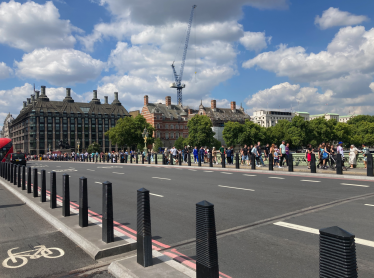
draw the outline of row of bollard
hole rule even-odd
[[[200,278],[207,277],[219,277],[218,255],[214,209],[214,205],[205,201],[196,204],[196,248],[197,252],[196,269],[196,277]],[[137,190],[137,262],[144,267],[153,266],[152,249],[151,215],[150,206],[150,191],[144,188]],[[29,193],[33,193],[33,197],[37,199],[39,193],[38,182],[38,169],[27,167],[27,184],[26,181],[26,167],[3,162],[0,162],[0,176],[21,188]],[[106,243],[114,242],[113,198],[112,183],[108,181],[102,183],[102,240]],[[87,178],[81,177],[79,180],[79,227],[88,227],[88,203]],[[65,218],[70,216],[70,187],[68,174],[62,174],[62,214]],[[50,176],[50,209],[57,209],[56,172],[51,171]],[[41,174],[40,201],[47,202],[46,172],[43,168],[40,173]]]

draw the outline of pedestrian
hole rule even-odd
[[[196,145],[194,149],[193,148],[194,161],[195,165],[198,161],[198,150]]]
[[[282,141],[282,144],[280,146],[280,154],[279,152],[280,160],[280,166],[284,167],[283,166],[283,163],[284,159],[286,156],[286,150],[285,141]]]
[[[350,148],[349,157],[349,161],[350,167],[352,170],[355,166],[356,168],[357,161],[358,149],[353,145],[351,145]]]
[[[365,169],[367,169],[367,154],[371,153],[369,151],[369,149],[363,142],[362,147],[362,152],[364,157],[364,161]]]
[[[337,150],[337,154],[341,154],[342,164],[342,170],[343,168],[346,172],[347,170],[347,169],[344,165],[344,153],[343,146],[342,148],[343,142],[341,141],[339,142],[338,143]]]
[[[266,144],[265,148],[264,149],[264,160],[267,161],[269,154],[270,149],[269,144]]]
[[[213,147],[212,151],[213,163],[218,164],[217,159],[217,152],[215,147]]]
[[[306,154],[305,152],[305,157],[307,160],[308,165],[308,169],[310,169],[311,160],[311,156],[313,152],[313,150],[311,144],[308,144],[307,147]]]
[[[289,162],[289,156],[290,152],[289,143],[287,143],[286,146],[285,150],[286,148],[286,155],[285,160],[286,158],[286,164],[288,168]]]
[[[261,144],[259,141],[257,144],[257,152],[259,160],[259,167],[264,166],[265,166],[262,156]]]
[[[204,162],[205,151],[203,147],[201,147],[199,153],[199,162],[201,159],[201,163],[205,163]]]
[[[245,161],[248,160],[247,153],[247,145],[244,145],[244,146],[241,152],[242,158],[241,164],[243,164],[241,165],[245,164]]]
[[[274,153],[274,165],[278,167],[278,168],[282,168],[279,164],[279,150],[275,144]]]

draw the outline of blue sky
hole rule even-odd
[[[47,86],[47,95],[52,99],[64,99],[66,86],[72,88],[75,101],[90,101],[93,89],[97,89],[101,99],[106,95],[113,100],[113,92],[118,91],[121,102],[129,110],[142,109],[144,94],[149,95],[151,101],[163,102],[168,95],[172,96],[172,102],[176,103],[176,89],[169,89],[169,83],[174,81],[170,65],[173,59],[179,72],[186,27],[192,4],[197,4],[186,62],[184,77],[183,105],[197,107],[202,98],[204,105],[210,105],[210,99],[216,99],[218,106],[228,107],[231,101],[241,102],[249,114],[258,109],[304,110],[312,113],[335,112],[341,114],[373,114],[374,94],[374,37],[373,20],[370,13],[374,7],[374,1],[359,1],[337,0],[331,1],[261,0],[207,0],[197,3],[193,1],[149,0],[90,0],[68,1],[5,1],[0,4],[0,90],[3,108],[0,114],[0,123],[9,111],[16,116],[22,106],[22,102],[33,93],[33,84]]]

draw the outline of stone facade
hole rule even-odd
[[[13,117],[9,112],[4,121],[2,132],[2,133],[1,137],[4,138],[10,138],[10,127],[12,123],[12,122],[14,119]]]
[[[14,150],[32,154],[43,154],[49,151],[54,151],[59,150],[59,144],[60,140],[67,141],[73,151],[78,151],[78,141],[79,143],[79,151],[85,150],[91,143],[96,142],[102,146],[102,151],[106,152],[119,149],[113,145],[104,134],[110,127],[114,127],[118,119],[129,116],[129,114],[118,99],[118,93],[114,92],[115,98],[113,102],[109,105],[106,96],[103,105],[97,97],[97,91],[93,90],[93,99],[88,103],[75,102],[70,95],[70,88],[66,88],[66,98],[62,101],[50,101],[46,94],[46,88],[42,85],[40,97],[39,91],[35,91],[35,95],[23,102],[23,108],[17,118],[13,120],[11,125],[10,136],[13,140]]]

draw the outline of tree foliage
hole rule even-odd
[[[87,151],[89,154],[98,152],[99,153],[100,153],[102,149],[100,145],[97,143],[96,142],[92,143],[92,144],[88,146]]]
[[[175,142],[174,144],[175,148],[179,150],[179,149],[183,149],[186,144],[185,143],[186,140],[182,137],[179,137]]]
[[[152,138],[153,133],[155,129],[148,123],[147,123],[145,118],[141,115],[137,115],[135,118],[131,117],[127,117],[119,119],[115,127],[110,128],[105,134],[111,140],[112,144],[116,144],[119,146],[138,146],[142,145],[144,148],[144,140],[142,134],[145,127],[148,132],[147,145],[153,143],[154,138]]]
[[[157,152],[161,149],[159,148],[162,148],[163,145],[161,140],[160,138],[156,138],[154,141],[154,148],[153,150]]]
[[[187,144],[191,146],[197,146],[199,147],[204,146],[211,146],[215,134],[212,129],[212,123],[209,117],[208,117],[204,115],[199,115],[197,114],[189,120],[187,125],[188,127],[189,135],[186,141]]]
[[[241,135],[244,129],[244,125],[241,124],[237,122],[227,122],[226,124],[225,122],[223,133],[223,138],[228,146],[234,146],[240,144],[239,139],[240,133]]]

